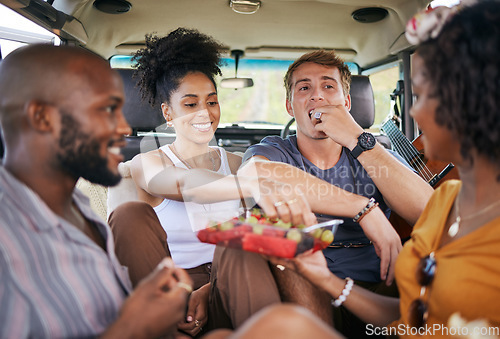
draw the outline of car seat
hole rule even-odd
[[[125,104],[123,108],[123,113],[132,130],[132,134],[126,137],[127,145],[121,151],[125,158],[124,161],[132,159],[136,154],[146,152],[157,148],[165,144],[173,142],[175,138],[174,131],[166,126],[166,122],[162,115],[160,104],[152,105],[146,100],[142,99],[137,83],[137,79],[133,75],[135,70],[131,69],[116,69],[122,78],[124,86],[125,98]]]
[[[375,104],[373,90],[369,77],[362,75],[353,75],[350,89],[351,101],[351,108],[350,112],[356,122],[364,129],[368,129],[372,127],[375,117]],[[389,138],[385,135],[379,134],[374,134],[378,142],[382,144],[385,148],[391,149],[391,144]]]

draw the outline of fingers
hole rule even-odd
[[[179,329],[191,335],[191,336],[195,336],[200,333],[203,329],[203,326],[205,326],[207,322],[207,318],[201,318],[189,316],[186,320],[178,324],[178,329]]]
[[[319,124],[320,124],[326,120],[324,119],[328,119],[328,115],[334,113],[336,108],[337,109],[341,108],[344,106],[339,104],[340,105],[330,105],[326,106],[318,107],[309,111],[309,114],[311,121],[314,125]]]
[[[318,223],[316,216],[313,212],[309,212],[311,213],[305,213],[304,216],[304,223],[306,226],[310,226],[314,224]]]
[[[178,329],[183,331],[191,335],[191,336],[195,336],[197,334],[203,329],[202,325],[200,321],[196,319],[192,319],[191,321],[182,321],[182,322],[178,324]]]
[[[275,218],[279,217],[283,222],[290,222],[294,225],[298,225],[303,224],[307,226],[316,223],[316,218],[309,205],[307,201],[303,196],[292,193],[290,194],[276,194],[268,199],[263,199],[258,203],[264,210],[264,211],[269,218]]]
[[[176,287],[185,289],[188,294],[190,294],[193,290],[192,285],[193,287],[193,282],[192,280],[186,271],[176,266],[173,273],[177,281]]]
[[[331,105],[318,107],[310,111],[310,118],[312,124],[317,131],[322,132],[338,143],[344,146],[348,146],[352,141],[355,138],[362,132],[362,129],[349,112],[347,107],[343,104],[339,104],[335,105]],[[320,116],[319,120],[315,116]],[[321,113],[321,115],[317,114],[317,113]]]
[[[208,320],[207,309],[208,295],[205,294],[203,288],[201,288],[193,292],[193,293],[189,299],[187,313],[186,311],[186,316],[183,321],[178,324],[178,329],[182,330],[188,333],[192,336],[196,336],[202,331]]]
[[[309,117],[310,117],[313,124],[320,124],[322,121],[321,117],[322,119],[323,112],[322,110],[314,109],[309,111]]]
[[[294,225],[305,224],[306,226],[311,225],[314,223],[308,223],[312,221],[311,216],[312,213],[309,205],[306,199],[302,196],[298,196],[294,198],[287,201],[287,205],[289,206],[289,211],[291,216],[291,220]],[[315,221],[315,216],[314,219]]]
[[[381,279],[385,281],[388,286],[392,284],[395,274],[395,266],[396,260],[398,256],[402,246],[397,243],[380,248],[381,247],[376,246],[376,251],[380,258],[380,275]]]
[[[380,248],[380,276],[382,280],[386,280],[389,266],[391,262],[390,253],[389,249],[385,250],[387,249],[382,248],[381,250]]]
[[[395,274],[395,266],[396,260],[401,250],[402,246],[401,244],[395,244],[397,245],[393,247],[391,251],[391,261],[388,272],[387,276],[386,283],[387,286],[391,285],[394,280]]]
[[[193,290],[192,285],[192,281],[187,272],[180,268],[176,267],[171,258],[166,257],[159,263],[155,270],[150,276],[150,281],[160,288],[165,291],[178,290],[183,290],[186,294],[190,294]]]

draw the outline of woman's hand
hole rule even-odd
[[[258,178],[254,184],[249,186],[251,195],[254,199],[264,211],[269,218],[279,218],[285,222],[290,222],[295,225],[303,224],[307,226],[317,223],[316,218],[312,212],[310,207],[302,192],[285,183],[274,180],[262,178]]]
[[[391,285],[394,279],[395,271],[395,266],[396,260],[402,248],[401,238],[399,236],[387,219],[381,209],[377,207],[370,212],[361,220],[360,224],[367,238],[372,241],[376,252],[380,259],[380,269],[381,279],[385,281],[387,286]]]
[[[325,290],[329,283],[329,281],[333,276],[326,263],[326,260],[322,251],[317,251],[312,254],[310,250],[299,255],[293,259],[285,259],[273,257],[268,258],[274,265],[281,265],[287,268],[295,271],[303,276],[316,286]]]
[[[185,319],[182,320],[178,325],[178,329],[183,331],[193,336],[198,335],[206,324],[208,320],[208,315],[207,311],[208,305],[208,300],[210,289],[210,283],[208,283],[191,293],[188,303],[188,308]]]

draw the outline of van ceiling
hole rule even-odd
[[[129,54],[143,45],[145,35],[152,33],[162,36],[179,27],[195,28],[214,37],[227,46],[228,50],[239,49],[246,51],[246,57],[259,58],[286,58],[293,59],[309,49],[325,48],[338,50],[346,60],[355,62],[363,69],[391,59],[398,52],[411,47],[404,37],[404,30],[406,23],[414,13],[426,6],[429,1],[419,0],[385,0],[379,1],[357,0],[262,0],[260,9],[254,14],[237,14],[229,7],[229,0],[128,0],[132,6],[128,12],[119,14],[107,14],[94,7],[94,0],[54,0],[53,5],[56,9],[73,16],[81,22],[87,34],[86,47],[107,58],[116,54]],[[368,7],[376,7],[386,9],[388,14],[383,20],[373,23],[363,23],[355,21],[352,16],[353,11]],[[11,8],[16,1],[20,7],[27,0],[0,0]]]

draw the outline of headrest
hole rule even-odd
[[[135,133],[137,131],[149,131],[153,130],[158,126],[165,123],[165,121],[161,113],[161,109],[159,103],[153,107],[146,101],[141,100],[141,95],[139,89],[136,85],[137,79],[132,77],[134,70],[132,69],[116,69],[121,76],[123,80],[125,95],[125,104],[123,110],[124,116],[128,123]]]
[[[368,76],[358,75],[353,75],[350,89],[351,101],[351,108],[350,113],[358,124],[364,129],[371,127],[374,121],[375,113],[375,108],[374,97],[372,87]]]
[[[2,130],[0,126],[0,161],[3,157],[4,153],[4,149],[2,137]],[[0,162],[1,164],[1,160]]]

